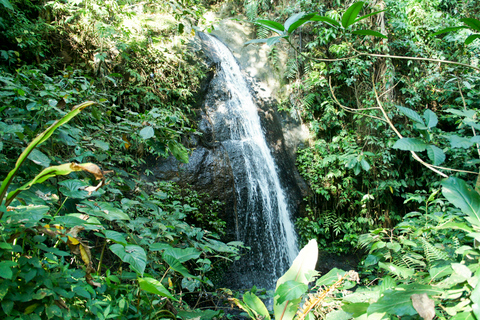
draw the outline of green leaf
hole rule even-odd
[[[387,263],[379,262],[378,265],[379,267],[392,273],[395,275],[405,279],[412,277],[415,271],[413,268],[404,267],[402,266],[398,266],[392,263]]]
[[[88,185],[87,183],[81,180],[75,179],[72,179],[68,180],[62,181],[58,183],[61,187],[60,186],[60,191],[63,195],[71,198],[84,199],[88,197],[88,192],[84,190]]]
[[[252,310],[256,312],[256,314],[261,316],[263,320],[264,319],[271,319],[270,315],[264,303],[254,294],[250,292],[246,292],[243,296],[243,300],[246,305],[247,306]]]
[[[462,29],[469,28],[465,26],[456,26],[454,27],[448,27],[444,29],[442,29],[430,35],[431,36],[435,36],[441,34],[450,32]]]
[[[130,267],[136,272],[141,275],[143,275],[146,265],[146,261],[147,259],[146,254],[143,248],[137,245],[128,245],[124,246],[120,244],[115,244],[110,246],[110,250],[120,258],[123,262],[130,264]]]
[[[35,206],[19,206],[12,208],[12,210],[7,212],[6,217],[12,216],[12,220],[23,223],[37,223],[46,216],[50,208],[44,205],[37,205]]]
[[[404,138],[397,140],[395,144],[393,146],[394,149],[398,149],[406,151],[413,151],[418,152],[426,150],[426,149],[428,145],[422,141],[416,138]]]
[[[155,134],[153,127],[149,126],[146,126],[148,127],[143,128],[139,133],[142,138],[146,140],[154,136]]]
[[[0,0],[0,3],[6,8],[10,10],[14,11],[14,9],[10,2],[7,0]]]
[[[293,22],[289,27],[285,26],[285,28],[289,34],[293,32],[301,26],[306,23],[311,22],[311,18],[317,14],[311,13],[313,14],[308,14],[303,16],[302,18],[297,21]]]
[[[110,240],[114,242],[125,246],[126,244],[127,246],[127,242],[124,236],[126,234],[111,230],[105,230],[104,233],[105,237]]]
[[[351,33],[359,35],[365,35],[379,37],[387,39],[388,37],[379,32],[371,30],[356,30]]]
[[[287,301],[292,300],[299,298],[307,291],[308,287],[306,284],[292,280],[290,280],[285,282],[278,287],[275,292],[276,297],[278,296],[276,303],[281,304]]]
[[[35,149],[29,154],[28,159],[32,161],[36,164],[44,167],[48,167],[49,166],[51,161],[48,157],[48,156],[43,153],[37,149]]]
[[[342,16],[342,25],[345,29],[346,28],[355,23],[355,21],[364,4],[364,2],[360,1],[351,5]]]
[[[328,273],[324,275],[316,281],[316,286],[330,286],[337,282],[339,278],[344,276],[346,272],[343,270],[336,268],[332,268]]]
[[[384,294],[377,302],[370,305],[367,310],[368,314],[377,313],[384,313],[384,312],[398,316],[411,315],[417,314],[417,311],[413,307],[411,300],[411,294],[421,294],[425,293],[430,296],[440,294],[444,291],[443,290],[432,287],[428,285],[412,284],[410,285],[401,285],[396,288],[396,290],[388,290],[384,292]]]
[[[290,33],[294,31],[295,29],[299,27],[299,25],[297,26],[298,25],[293,26],[294,24],[304,17],[306,13],[305,12],[301,12],[296,14],[295,14],[287,19],[284,24],[284,30],[287,30],[288,33]]]
[[[446,158],[445,153],[439,148],[433,145],[429,145],[426,147],[427,153],[429,158],[433,164],[434,165],[438,165],[442,164],[445,160]]]
[[[267,42],[269,38],[265,38],[267,39],[255,39],[245,42],[244,45],[246,45],[256,43],[265,43]]]
[[[331,18],[323,16],[321,16],[317,14],[313,17],[309,19],[312,21],[316,21],[325,22],[333,26],[340,27],[341,27],[340,23],[337,21]]]
[[[192,259],[196,259],[200,256],[201,252],[194,248],[190,247],[184,249],[171,247],[166,249],[165,248],[164,254],[170,255],[171,256],[183,263],[187,261]]]
[[[466,149],[470,148],[473,144],[473,143],[470,138],[462,137],[455,135],[450,135],[445,137],[449,140],[452,148],[462,148]]]
[[[281,41],[282,38],[288,38],[284,36],[275,36],[277,37],[272,37],[267,39],[266,44],[269,46],[271,46]]]
[[[55,316],[60,318],[64,318],[62,316],[62,310],[56,304],[52,304],[47,307],[46,308],[46,314],[49,319]]]
[[[285,29],[283,25],[277,22],[269,20],[264,20],[260,19],[255,21],[255,24],[260,25],[280,35],[284,35],[285,33]]]
[[[300,252],[292,264],[289,270],[281,277],[277,281],[276,289],[286,282],[291,280],[308,285],[311,272],[315,270],[318,254],[318,249],[316,240],[312,239]],[[281,319],[284,320],[293,318],[300,304],[300,299],[296,299],[292,301],[285,301],[282,303],[278,303],[277,299],[278,295],[276,294],[274,298],[274,311],[277,320]]]
[[[387,10],[379,10],[381,11],[377,11],[360,17],[356,19],[354,23],[356,23],[362,20],[370,17],[374,15],[376,15],[382,12],[384,12]]]
[[[141,289],[147,292],[159,295],[165,297],[166,297],[175,301],[178,301],[159,281],[155,279],[150,277],[145,277],[147,278],[138,278],[139,285]]]
[[[465,110],[452,109],[448,109],[444,111],[450,113],[467,118],[471,118],[472,120],[475,116],[477,111],[469,109]]]
[[[463,18],[459,20],[462,22],[472,29],[477,30],[475,31],[480,31],[480,20],[472,18]]]
[[[473,34],[469,36],[468,36],[465,41],[466,46],[467,45],[471,43],[475,40],[479,38],[480,38],[480,34]]]
[[[454,316],[449,319],[451,320],[476,320],[479,318],[475,316],[474,316],[473,312],[460,312],[462,313],[458,313]]]
[[[179,273],[183,276],[187,278],[191,278],[199,280],[201,279],[197,277],[190,274],[188,270],[182,265],[180,261],[173,257],[169,255],[164,253],[163,256],[164,261],[169,265],[171,269]]]
[[[352,317],[356,318],[366,313],[370,303],[359,302],[361,303],[356,303],[346,304],[342,306],[342,310],[349,313]],[[347,318],[350,319],[352,318]]]
[[[426,122],[426,126],[429,128],[431,128],[435,127],[438,123],[438,118],[434,112],[428,109],[425,111],[423,116]]]
[[[409,118],[414,121],[419,123],[423,125],[425,125],[425,124],[421,116],[415,111],[409,108],[404,107],[400,106],[396,106],[399,110],[401,112]]]
[[[5,279],[12,279],[13,273],[11,267],[12,267],[11,262],[12,261],[1,261],[0,264],[0,277],[1,277]]]
[[[472,292],[470,296],[470,300],[473,302],[472,306],[472,310],[477,319],[480,319],[480,281],[478,281],[477,284],[475,288]],[[477,273],[476,279],[479,280],[480,277]]]
[[[109,144],[106,142],[99,140],[92,140],[92,143],[97,147],[103,150],[104,151],[110,150],[109,149]]]
[[[466,182],[458,178],[450,177],[442,181],[442,193],[448,201],[457,207],[461,209],[463,213],[467,214],[469,216],[467,220],[476,226],[480,228],[480,195],[472,188],[468,186]]]

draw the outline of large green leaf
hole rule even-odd
[[[291,28],[293,24],[294,24],[304,17],[306,13],[305,12],[302,12],[295,14],[290,17],[285,21],[284,26],[284,30],[285,30],[289,33],[293,32],[296,28]]]
[[[109,221],[126,220],[130,219],[128,215],[121,209],[117,207],[112,203],[108,202],[104,202],[98,201],[94,203],[90,201],[83,201],[81,204],[77,205],[77,210],[94,216],[101,217]]]
[[[142,138],[146,140],[154,136],[155,135],[154,128],[150,126],[146,126],[148,127],[144,127],[139,133],[139,134]]]
[[[188,269],[183,266],[180,261],[170,255],[164,253],[163,256],[164,261],[169,265],[171,269],[179,273],[183,276],[187,278],[193,278],[199,280],[201,279],[195,276],[194,276],[189,273]]]
[[[289,269],[282,277],[278,279],[276,287],[278,289],[283,284],[291,280],[308,285],[312,271],[314,271],[318,255],[318,249],[316,240],[312,239],[300,252]],[[298,308],[301,298],[290,301],[285,301],[282,303],[277,303],[280,296],[276,294],[274,298],[274,311],[276,320],[284,320],[293,318]]]
[[[192,259],[196,259],[200,256],[201,252],[194,248],[190,247],[184,249],[180,248],[176,248],[170,247],[166,249],[165,248],[164,254],[169,255],[173,257],[182,263]]]
[[[37,149],[34,149],[29,155],[27,158],[37,164],[45,168],[49,166],[51,161],[48,157],[48,156],[43,153]]]
[[[124,262],[129,264],[132,269],[139,274],[143,275],[146,265],[146,261],[147,259],[146,254],[143,248],[137,245],[128,245],[124,246],[120,244],[115,244],[110,246],[110,250],[120,258]]]
[[[406,151],[413,151],[418,152],[426,150],[426,149],[428,145],[424,142],[416,138],[402,138],[398,140],[397,140],[395,144],[393,146],[394,149],[398,149]]]
[[[468,28],[467,26],[455,26],[453,27],[448,27],[440,30],[432,34],[431,35],[431,36],[435,36],[441,34],[458,30]]]
[[[435,127],[438,123],[438,118],[434,112],[429,109],[428,109],[424,111],[424,115],[423,116],[426,122],[426,126],[429,128],[431,128]]]
[[[292,280],[290,280],[283,283],[276,289],[275,294],[279,298],[275,301],[280,304],[284,303],[285,301],[292,300],[299,298],[307,291],[308,287],[306,284]]]
[[[292,23],[287,27],[286,22],[285,24],[285,28],[289,34],[293,32],[301,26],[306,23],[311,22],[311,20],[309,20],[317,14],[313,13],[311,14],[303,14],[302,18]]]
[[[387,39],[388,37],[379,32],[371,30],[356,30],[352,32],[353,34],[364,35],[379,37]]]
[[[0,3],[6,8],[10,10],[14,11],[14,9],[10,2],[7,0],[0,0]]]
[[[379,262],[378,265],[381,268],[390,272],[396,276],[400,277],[404,279],[408,279],[408,278],[412,277],[415,271],[413,268],[403,267],[405,266],[398,266],[392,263],[387,263]]]
[[[310,21],[318,21],[325,22],[333,26],[337,27],[341,27],[340,23],[337,21],[329,17],[321,16],[317,14],[311,18],[310,17]]]
[[[477,280],[477,284],[475,288],[472,292],[470,296],[470,300],[473,302],[472,306],[472,310],[477,319],[480,319],[480,275],[477,274],[476,276]]]
[[[429,145],[427,147],[426,146],[427,154],[433,165],[439,165],[443,163],[445,161],[446,157],[444,152],[439,148],[433,145]]]
[[[351,5],[342,16],[342,26],[347,29],[350,25],[354,24],[356,19],[364,4],[364,2],[360,1]]]
[[[105,237],[110,240],[116,243],[123,245],[127,245],[127,242],[125,238],[125,235],[126,234],[111,230],[105,230],[104,233]]]
[[[71,120],[74,117],[80,113],[83,109],[96,103],[97,102],[88,101],[81,104],[77,105],[69,112],[63,117],[55,122],[48,128],[43,132],[36,137],[25,149],[18,158],[14,167],[3,181],[0,187],[0,205],[3,200],[10,184],[13,178],[19,170],[20,166],[24,163],[31,152],[40,144],[47,140],[54,132],[57,128]],[[0,216],[1,219],[1,213]]]
[[[246,306],[247,306],[252,310],[262,317],[262,319],[266,319],[267,320],[271,319],[270,315],[264,303],[254,294],[250,292],[246,292],[243,296],[243,300]]]
[[[414,121],[419,123],[423,125],[425,125],[425,124],[421,116],[415,111],[409,108],[404,107],[400,106],[397,106],[398,110],[400,111],[409,118]]]
[[[173,300],[178,301],[161,283],[161,282],[153,278],[149,277],[144,277],[146,278],[138,278],[139,285],[142,290],[165,297],[169,298]]]
[[[467,45],[471,43],[475,40],[479,38],[480,38],[480,34],[473,34],[469,36],[468,36],[465,41],[466,46]]]
[[[376,15],[382,12],[384,12],[387,10],[379,10],[381,11],[377,11],[360,17],[356,19],[354,23],[356,23],[362,20],[370,17],[374,15]],[[385,38],[387,38],[386,35]]]
[[[39,205],[33,206],[18,206],[13,208],[7,212],[6,217],[12,217],[12,220],[18,222],[26,224],[29,223],[38,223],[42,219],[43,219],[48,212],[50,208],[44,205]],[[29,224],[27,227],[31,227]]]
[[[316,281],[316,286],[330,286],[337,282],[339,278],[344,276],[346,272],[343,270],[336,268],[332,268],[328,273],[324,275]]]
[[[394,290],[386,290],[383,295],[377,302],[370,305],[367,310],[368,314],[379,313],[383,313],[385,312],[397,316],[414,315],[418,313],[413,307],[411,299],[411,295],[416,294],[421,294],[425,293],[430,296],[440,294],[444,291],[428,285],[412,284],[410,285],[400,285]]]
[[[472,140],[470,138],[457,136],[458,135],[450,135],[445,137],[449,140],[452,148],[462,148],[466,149],[470,148],[473,144]]]
[[[477,30],[475,31],[480,31],[480,20],[472,18],[463,18],[459,20],[464,23],[466,25],[472,29]]]
[[[275,21],[259,19],[255,21],[255,24],[260,25],[280,35],[284,35],[285,33],[285,29],[283,25]]]
[[[467,183],[461,179],[453,177],[450,177],[442,181],[442,193],[448,201],[454,205],[462,210],[462,212],[468,215],[467,220],[475,226],[480,227],[480,196],[477,191],[467,185]]]

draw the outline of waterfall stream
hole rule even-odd
[[[214,37],[206,34],[199,33],[205,51],[216,64],[216,73],[213,82],[225,92],[224,96],[210,99],[206,108],[209,119],[218,129],[218,134],[224,137],[215,137],[227,152],[231,162],[234,176],[237,208],[235,228],[237,239],[251,248],[240,260],[235,262],[226,282],[232,287],[248,288],[254,285],[270,289],[274,288],[276,279],[285,272],[298,253],[296,236],[290,214],[285,190],[282,188],[275,163],[267,144],[255,103],[248,85],[234,56],[224,44]]]

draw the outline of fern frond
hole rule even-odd
[[[258,26],[256,31],[257,39],[264,39],[269,37],[270,35],[270,30],[263,26]],[[272,47],[275,48],[277,47]]]
[[[245,10],[245,14],[247,18],[251,21],[255,20],[257,18],[258,12],[258,1],[256,0],[246,0],[244,4]]]
[[[299,66],[296,59],[288,59],[287,62],[286,66],[285,77],[288,79],[296,79],[298,71],[299,71]]]
[[[312,109],[316,100],[316,95],[315,93],[311,93],[304,97],[301,103],[302,103],[302,107],[308,109]]]
[[[438,248],[433,245],[426,239],[422,237],[420,239],[422,243],[422,249],[423,247],[425,257],[429,265],[431,265],[433,261],[440,260],[450,260],[450,256],[444,251]]]

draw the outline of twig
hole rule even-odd
[[[348,107],[341,104],[337,99],[334,93],[331,83],[331,77],[329,77],[329,85],[331,93],[336,103],[342,108],[348,112],[355,113],[363,116],[367,116],[385,122],[385,120],[379,117],[367,114],[361,113],[359,111],[380,109],[377,107],[367,108],[357,109]]]
[[[399,138],[402,139],[403,137],[399,131],[396,128],[388,116],[385,110],[384,109],[379,97],[377,90],[376,91],[375,80],[373,76],[372,78],[373,84],[373,88],[375,95],[377,103],[380,109],[381,110],[386,121]],[[448,175],[438,170],[433,166],[427,163],[420,158],[414,151],[410,151],[414,159],[416,160],[429,169],[435,172],[445,178],[448,178]]]

